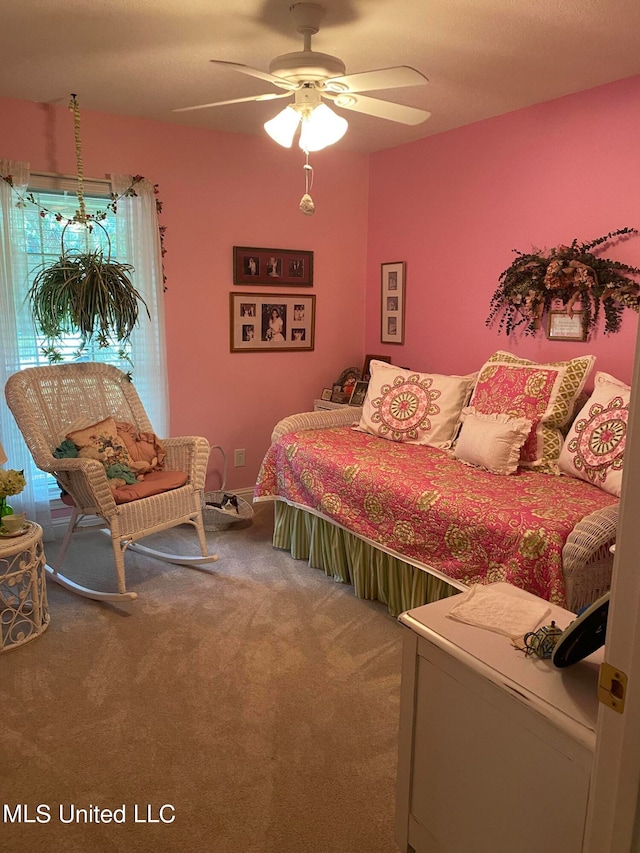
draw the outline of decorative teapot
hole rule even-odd
[[[550,625],[544,626],[533,632],[529,632],[523,636],[523,640],[526,650],[525,652],[527,656],[534,654],[543,659],[551,659],[555,647],[563,631],[552,621]]]

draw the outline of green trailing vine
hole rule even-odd
[[[78,201],[78,208],[72,218],[63,217],[59,212],[53,212],[42,205],[32,192],[20,193],[15,187],[12,175],[0,175],[0,179],[4,180],[11,188],[18,197],[18,206],[25,207],[27,202],[32,204],[38,208],[40,217],[44,218],[49,215],[53,216],[56,221],[68,225],[75,223],[83,224],[91,234],[95,223],[102,223],[110,213],[116,214],[118,203],[121,199],[128,197],[137,197],[136,186],[146,179],[141,175],[136,175],[132,177],[130,185],[120,194],[110,193],[110,200],[106,205],[104,210],[91,214],[86,212],[84,196],[84,166],[82,152],[79,105],[75,94],[70,95],[69,110],[73,113],[77,179],[77,186],[76,193]],[[158,226],[162,259],[166,253],[164,242],[166,226]],[[156,198],[156,210],[158,217],[162,212],[163,204],[157,197],[159,193],[158,184],[153,184],[153,191]],[[166,292],[166,276],[163,268],[163,284]]]
[[[640,283],[633,278],[640,275],[640,268],[593,254],[594,249],[617,238],[627,239],[639,232],[633,228],[622,228],[591,241],[580,243],[575,238],[569,246],[563,245],[544,251],[533,248],[529,254],[513,249],[517,257],[499,277],[499,285],[492,296],[486,326],[492,326],[497,322],[498,333],[504,332],[508,337],[519,328],[527,335],[535,335],[540,328],[543,315],[560,303],[570,316],[577,310],[583,310],[587,336],[594,329],[602,312],[604,316],[604,334],[611,334],[619,331],[625,307],[637,312],[640,308]]]
[[[80,190],[83,200],[74,216],[70,218],[65,217],[57,211],[52,211],[42,204],[32,192],[21,193],[15,188],[12,174],[4,175],[0,174],[0,180],[4,181],[11,187],[18,199],[17,204],[23,207],[30,203],[38,208],[39,216],[43,218],[51,216],[59,223],[69,224],[82,222],[90,233],[94,230],[94,223],[100,223],[107,219],[110,213],[116,214],[119,200],[128,197],[137,197],[136,186],[145,179],[143,175],[136,175],[132,177],[130,185],[120,194],[110,193],[110,201],[106,204],[104,209],[91,214],[84,211],[84,201],[83,190]],[[161,248],[161,254],[164,259],[166,252],[165,241],[166,226],[160,224],[158,228]],[[156,210],[158,215],[162,214],[163,204],[157,197],[159,193],[159,184],[153,184],[153,191],[156,196]],[[164,292],[166,292],[166,276],[163,269]]]

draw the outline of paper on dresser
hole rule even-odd
[[[551,609],[546,602],[512,595],[502,589],[492,586],[474,585],[466,592],[456,597],[456,603],[447,614],[448,618],[508,636],[512,638],[521,636],[530,631],[534,631],[551,613]]]

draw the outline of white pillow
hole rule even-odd
[[[358,429],[388,440],[427,445],[440,448],[450,447],[458,428],[461,411],[468,401],[477,375],[463,376],[418,373],[372,359],[370,363],[371,376]]]
[[[620,497],[630,395],[630,387],[605,372],[596,372],[593,393],[574,421],[564,442],[559,460],[560,472],[588,481],[615,496]]]
[[[514,418],[501,413],[487,415],[477,412],[471,407],[462,411],[462,428],[451,455],[468,464],[482,468],[494,473],[504,475],[514,474],[517,470],[520,458],[521,449],[532,428],[532,421],[526,418]]]

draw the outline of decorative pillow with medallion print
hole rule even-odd
[[[593,394],[577,416],[567,436],[560,456],[559,467],[562,472],[587,481],[615,496],[620,496],[629,407],[630,387],[604,372],[596,372]]]
[[[373,360],[370,364],[371,376],[358,429],[387,440],[425,445],[444,449],[450,447],[459,426],[461,412],[467,403],[477,376],[454,376],[420,373]]]
[[[579,357],[568,361],[540,364],[499,350],[487,360],[480,372],[470,405],[478,412],[484,414],[505,414],[515,418],[526,418],[532,422],[532,428],[521,450],[520,466],[554,473],[558,473],[558,461],[563,444],[564,435],[561,430],[570,422],[577,397],[581,392],[596,358],[590,355]]]

